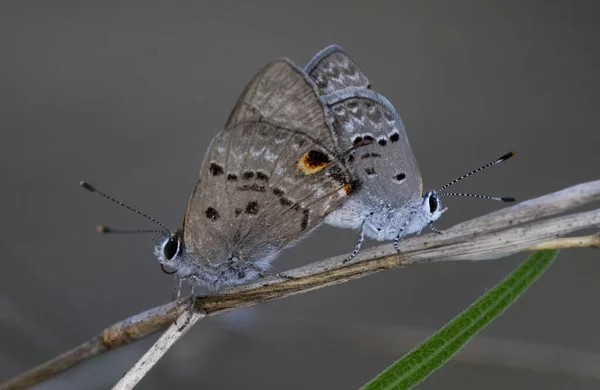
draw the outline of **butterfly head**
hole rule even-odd
[[[443,208],[441,200],[437,192],[435,191],[429,191],[423,195],[421,205],[421,209],[425,224],[431,223],[439,219],[444,212],[447,211],[447,208]]]
[[[180,268],[185,247],[181,230],[178,230],[174,232],[166,232],[155,242],[154,251],[158,261],[161,265],[176,270]]]

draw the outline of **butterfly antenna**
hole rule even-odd
[[[511,157],[517,153],[511,151],[497,159],[474,170],[448,183],[437,190],[438,193],[461,180],[472,175],[492,166],[498,164],[507,160]],[[464,194],[467,196],[472,196],[470,195]],[[480,197],[479,195],[474,197]]]
[[[161,233],[169,230],[166,226],[154,218],[149,216],[146,214],[119,201],[105,193],[99,190],[90,184],[84,181],[80,181],[80,186],[89,191],[94,192],[111,201],[137,214],[142,216],[160,226],[164,229]],[[124,230],[112,229],[101,225],[97,227],[97,231],[104,233],[136,233],[159,232],[156,230]]]
[[[475,198],[492,200],[506,202],[515,202],[516,200],[515,198],[511,197],[496,197],[484,195],[467,193],[438,193],[438,196],[460,196],[471,197]]]
[[[96,228],[97,232],[101,233],[105,233],[110,234],[108,233],[121,234],[130,234],[151,233],[164,233],[164,230],[150,229],[118,229],[112,228],[102,225],[98,225]]]

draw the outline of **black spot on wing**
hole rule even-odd
[[[266,187],[263,185],[259,185],[255,183],[251,184],[246,184],[237,188],[241,191],[247,191],[264,192],[266,191]]]
[[[399,137],[399,133],[393,133],[389,138],[391,142],[396,142],[398,141],[400,136]]]
[[[394,176],[394,178],[395,180],[401,182],[399,181],[403,181],[406,177],[407,176],[403,173],[399,173]]]
[[[309,165],[311,167],[318,167],[322,166],[327,165],[330,161],[329,157],[324,153],[321,152],[317,150],[310,150],[307,155],[305,161],[305,163]]]
[[[242,173],[242,178],[246,180],[250,180],[250,179],[254,178],[254,172],[250,171],[247,171]]]
[[[217,210],[212,207],[210,207],[206,209],[205,212],[206,217],[212,221],[216,221],[220,216]]]
[[[303,211],[303,215],[301,223],[301,229],[304,230],[308,227],[309,221],[309,211],[308,209],[304,209]]]
[[[259,171],[256,172],[256,177],[258,180],[267,181],[269,180],[269,176],[266,173]]]
[[[379,145],[384,146],[387,144],[387,140],[382,138],[383,139],[379,139],[378,142]]]
[[[362,184],[362,182],[358,179],[356,179],[347,185],[346,186],[346,191],[347,195],[349,195],[355,192],[361,188]]]
[[[223,167],[218,164],[214,162],[211,162],[209,166],[209,170],[212,175],[215,176],[216,176],[220,175],[224,173],[223,168]]]
[[[290,206],[294,204],[295,203],[291,200],[287,198],[283,197],[281,197],[280,200],[281,205],[286,206]]]
[[[381,157],[381,155],[377,153],[363,153],[365,154],[361,155],[361,159],[373,158],[380,157]]]
[[[238,179],[238,178],[237,174],[233,173],[228,173],[227,178],[228,181],[237,181]]]
[[[370,176],[372,176],[376,174],[376,172],[374,168],[373,167],[369,167],[365,169],[366,174]]]
[[[254,201],[250,201],[247,205],[245,209],[245,212],[246,214],[255,215],[258,213],[259,209],[258,202]]]

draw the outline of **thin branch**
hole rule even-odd
[[[253,283],[225,290],[216,295],[198,297],[195,301],[195,310],[208,316],[216,315],[263,302],[286,297],[341,283],[391,268],[425,262],[494,259],[507,256],[582,229],[600,227],[600,209],[566,215],[554,218],[550,217],[600,199],[600,180],[577,185],[554,193],[530,200],[454,226],[440,235],[430,234],[404,239],[400,245],[401,255],[397,254],[392,245],[381,245],[362,252],[351,262],[343,264],[344,256],[339,256],[287,271],[284,278],[274,276],[261,279]],[[172,303],[148,311],[107,328],[102,334],[80,346],[20,376],[0,385],[0,389],[20,389],[29,387],[61,372],[92,356],[137,340],[165,327],[175,319],[176,306]],[[167,350],[161,347],[160,356]],[[147,353],[151,358],[158,353]]]
[[[526,249],[530,251],[543,250],[556,249],[577,248],[600,248],[600,233],[579,237],[575,237],[559,238],[538,244],[531,247]]]
[[[203,313],[197,312],[192,313],[190,319],[185,321],[186,316],[191,315],[186,310],[180,314],[177,321],[171,324],[169,328],[163,334],[159,339],[142,357],[113,388],[113,390],[128,390],[133,388],[163,356],[179,338],[181,338],[197,321],[205,316]],[[184,320],[184,324],[183,329],[179,327],[180,320]]]

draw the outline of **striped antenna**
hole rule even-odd
[[[515,198],[511,197],[496,197],[484,195],[467,193],[439,193],[436,195],[441,196],[461,196],[492,200],[506,202],[515,202],[516,200]]]
[[[169,232],[169,230],[160,222],[154,218],[149,216],[146,214],[119,201],[105,193],[99,190],[90,184],[84,181],[80,181],[80,186],[89,191],[94,192],[111,201],[129,210],[138,214],[162,227],[164,230],[160,233]],[[150,231],[134,231],[116,230],[105,227],[101,225],[97,227],[97,231],[104,233],[117,233],[152,232]]]
[[[516,153],[512,151],[508,153],[493,161],[474,170],[448,183],[437,190],[438,193],[442,191],[450,186],[463,179],[481,171],[487,168],[500,163],[507,160],[511,157],[515,155]],[[479,195],[475,197],[480,197]],[[439,194],[442,195],[444,194]]]
[[[162,230],[150,229],[116,229],[112,228],[102,225],[98,225],[96,228],[97,232],[111,234],[111,233],[118,234],[129,234],[150,233],[166,233]]]

